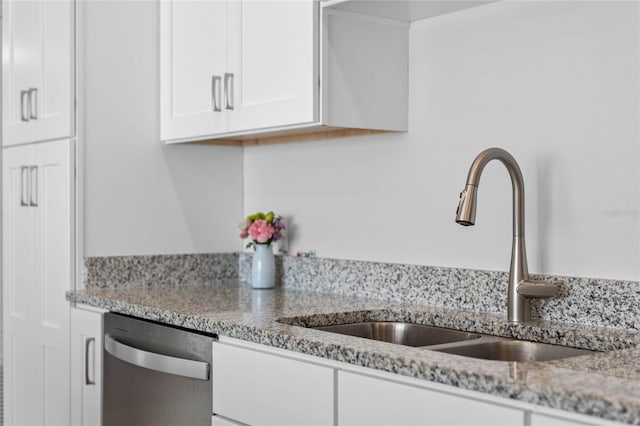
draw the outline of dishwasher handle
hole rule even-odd
[[[117,341],[109,334],[105,334],[105,339],[104,346],[105,350],[113,356],[125,362],[141,367],[170,374],[202,380],[209,380],[209,363],[174,357],[146,351],[127,345]]]

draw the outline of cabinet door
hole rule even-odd
[[[38,65],[38,50],[36,36],[36,22],[38,3],[34,1],[3,1],[2,6],[3,27],[2,34],[3,65],[2,88],[3,106],[2,121],[4,146],[25,143],[31,141],[33,128],[29,122],[30,112],[28,108],[29,89],[35,87],[37,79],[36,72]]]
[[[41,141],[68,138],[73,137],[74,115],[74,65],[75,61],[74,32],[74,13],[73,2],[68,0],[42,0],[36,2],[36,52],[37,58],[35,65],[36,80],[33,87],[37,90],[31,92],[32,109],[33,113],[29,122],[33,127],[31,141]]]
[[[28,166],[32,163],[32,145],[4,149],[2,162],[3,176],[3,308],[3,353],[4,425],[39,424],[32,405],[33,395],[36,388],[36,378],[34,370],[35,357],[34,326],[34,260],[33,255],[34,233],[33,224],[34,208],[30,207],[28,198],[29,182]]]
[[[36,347],[35,371],[37,387],[44,396],[33,405],[41,404],[42,424],[68,424],[70,419],[69,350],[70,307],[65,298],[65,292],[73,287],[72,276],[71,243],[72,232],[71,195],[71,142],[66,140],[34,145],[33,158],[33,165],[30,169],[32,188],[30,198],[30,202],[34,210],[34,245],[33,249],[34,265],[34,328]]]
[[[212,375],[213,387],[213,412],[237,422],[258,426],[263,425],[332,425],[334,417],[333,405],[334,376],[333,369],[274,355],[218,343],[213,343]]]
[[[174,0],[160,2],[161,72],[161,140],[172,140],[186,138],[195,138],[226,131],[226,114],[222,104],[223,100],[223,81],[226,70],[227,38],[227,1],[190,1]]]
[[[532,413],[531,418],[531,426],[593,426],[607,424],[612,424],[612,422],[604,421],[606,420],[596,419],[592,422],[586,422],[571,420],[563,418],[536,413]]]
[[[352,373],[340,371],[338,375],[338,424],[347,426],[356,425],[380,426],[387,425],[440,425],[492,425],[524,426],[524,412],[480,401],[438,392]]]
[[[71,309],[71,393],[72,397],[71,404],[71,424],[79,426],[97,426],[101,425],[102,401],[102,363],[103,337],[103,313],[87,311],[80,309]]]
[[[69,138],[73,135],[74,63],[74,14],[73,3],[68,0],[42,0],[38,1],[3,1],[3,105],[4,109],[3,124],[3,145],[6,146],[30,142]]]
[[[73,288],[71,254],[71,179],[70,166],[71,150],[69,140],[6,148],[3,161],[3,230],[4,269],[3,276],[4,366],[5,370],[6,424],[69,424],[69,307],[65,299],[65,291]]]
[[[233,1],[229,3],[229,35],[228,52],[229,63],[224,83],[225,91],[224,108],[229,110],[228,121],[228,131],[233,132],[255,129],[311,123],[318,120],[318,3],[311,0],[286,1]]]

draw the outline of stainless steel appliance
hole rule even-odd
[[[212,388],[210,367],[214,337],[113,313],[107,313],[104,317],[104,388],[103,425],[210,425],[212,416]]]

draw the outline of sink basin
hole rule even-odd
[[[526,362],[524,361],[546,361],[589,354],[593,354],[593,351],[562,346],[518,340],[506,340],[495,340],[451,347],[432,349],[435,351],[489,360]]]
[[[340,325],[335,325],[318,327],[314,327],[315,329],[358,337],[415,347],[434,345],[477,339],[482,336],[477,334],[443,328],[429,326],[402,322],[362,322]]]
[[[481,359],[512,362],[547,361],[595,353],[589,350],[507,338],[424,325],[400,322],[371,321],[338,325],[311,327],[319,330],[408,346],[418,347],[439,352]]]

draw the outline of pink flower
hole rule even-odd
[[[240,233],[240,238],[245,239],[243,238],[247,238],[249,234],[247,230],[245,229],[243,229]]]
[[[249,234],[253,240],[259,243],[265,243],[270,240],[273,235],[275,230],[272,225],[268,223],[264,220],[255,220],[251,225],[248,230]]]

